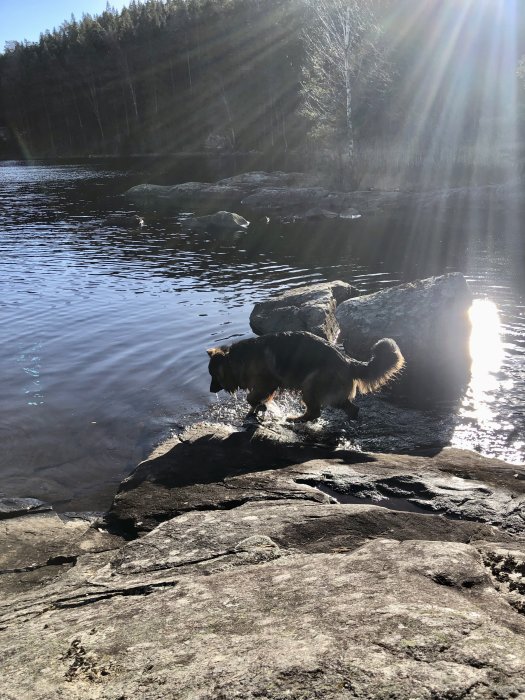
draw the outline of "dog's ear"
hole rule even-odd
[[[224,352],[220,349],[222,348],[215,347],[213,348],[211,348],[207,349],[207,354],[211,357],[218,354],[224,354]]]

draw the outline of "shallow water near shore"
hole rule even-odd
[[[426,409],[428,425],[447,419],[449,442],[520,464],[525,460],[525,244],[519,226],[523,204],[513,199],[503,214],[484,206],[450,207],[444,194],[436,195],[436,207],[422,211],[398,211],[394,216],[301,226],[254,222],[246,233],[222,236],[183,232],[178,219],[146,216],[143,228],[129,223],[125,215],[134,211],[120,195],[129,187],[148,180],[163,184],[192,179],[218,179],[234,172],[190,173],[187,165],[166,175],[139,172],[135,164],[93,162],[72,164],[0,162],[0,362],[3,390],[0,396],[0,489],[8,495],[37,497],[52,502],[58,510],[102,510],[108,507],[119,481],[164,438],[190,419],[216,418],[240,425],[246,408],[242,397],[222,398],[209,393],[206,347],[251,335],[248,320],[253,303],[278,290],[324,280],[343,279],[367,293],[397,283],[451,271],[463,271],[477,300],[473,313],[473,378],[463,403]],[[360,425],[350,431],[329,416],[312,425],[313,437],[373,448],[372,403],[360,437]],[[282,397],[271,420],[279,422],[296,409],[293,399]],[[376,449],[396,449],[386,435],[377,435]],[[362,399],[362,414],[367,415],[367,398]]]

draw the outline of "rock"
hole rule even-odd
[[[192,217],[182,220],[182,227],[188,229],[195,231],[206,231],[233,232],[241,230],[246,230],[251,223],[238,214],[225,211],[221,211],[205,216]]]
[[[366,472],[354,463],[350,474],[345,470],[333,469],[328,477],[326,463],[315,465],[312,461],[308,466],[311,471],[325,469],[320,477],[301,477],[301,483],[321,486],[324,492],[343,502],[359,502],[382,504],[388,507],[425,512],[442,513],[451,518],[488,523],[508,532],[519,535],[525,535],[525,488],[515,487],[511,480],[511,465],[499,461],[481,457],[472,452],[450,448],[446,448],[436,454],[432,451],[421,451],[421,455],[374,455],[374,462],[366,465]],[[486,475],[491,466],[495,469],[496,475]],[[502,468],[505,472],[505,480],[501,482]]]
[[[286,187],[297,183],[306,181],[310,176],[305,175],[304,173],[294,172],[289,173],[281,171],[265,172],[267,171],[251,171],[220,180],[216,184],[223,186],[245,187],[247,192],[262,187]]]
[[[318,207],[313,207],[304,212],[300,212],[287,216],[281,216],[281,223],[301,223],[316,222],[326,220],[330,220],[345,219],[349,220],[361,218],[361,214],[354,208],[349,208],[339,213],[335,211],[331,211]]]
[[[395,391],[417,398],[433,400],[459,397],[463,392],[469,377],[470,361],[468,345],[471,327],[468,312],[473,299],[465,278],[459,273],[451,273],[389,288],[375,293],[354,298],[340,304],[335,312],[341,331],[340,339],[347,353],[359,359],[368,360],[371,346],[382,337],[390,337],[396,340],[406,360],[406,365],[402,375],[393,385]]]
[[[376,700],[393,697],[421,700],[432,697],[519,697],[524,691],[525,621],[504,591],[499,590],[497,557],[514,557],[525,549],[522,543],[423,539],[408,514],[398,514],[373,506],[296,504],[285,500],[267,504],[250,503],[233,510],[186,513],[114,552],[79,557],[77,566],[64,572],[61,577],[26,592],[21,598],[0,598],[0,633],[4,650],[2,693],[12,700],[61,696],[66,700],[86,698],[192,698],[232,700],[323,698],[329,700],[360,697]]]
[[[232,146],[231,139],[227,136],[222,134],[216,133],[210,133],[206,138],[204,144],[204,148],[209,151],[223,152],[224,151],[232,151]]]
[[[282,187],[276,188],[262,187],[245,197],[240,204],[251,210],[267,210],[274,211],[284,214],[294,214],[299,215],[307,208],[312,208],[312,204],[317,208],[330,211],[339,212],[352,206],[352,193],[334,192],[321,187]]]
[[[409,226],[411,220],[410,211],[425,212],[430,216],[435,216],[436,209],[452,216],[459,209],[467,207],[482,215],[490,211],[503,216],[508,207],[509,199],[517,198],[521,190],[515,183],[499,186],[449,188],[442,190],[404,192],[397,190],[359,190],[348,192],[326,189],[319,174],[311,173],[295,173],[255,171],[244,173],[212,183],[187,183],[171,186],[148,184],[137,185],[126,192],[125,196],[132,202],[143,207],[165,212],[176,211],[186,207],[197,208],[205,213],[214,211],[219,208],[238,209],[241,205],[255,214],[270,214],[272,219],[299,220],[308,209],[318,209],[336,213],[340,219],[352,219],[360,217],[386,216],[407,217]]]
[[[63,524],[55,514],[27,515],[0,523],[15,529],[8,534],[10,569],[0,574],[0,643],[2,650],[2,696],[14,700],[108,698],[198,698],[202,700],[308,699],[463,698],[518,698],[525,694],[525,558],[524,481],[515,479],[516,466],[460,450],[449,449],[412,455],[367,454],[298,442],[262,427],[239,433],[225,426],[196,425],[160,448],[122,484],[116,510],[135,494],[136,516],[149,521],[142,537],[125,543],[85,523]],[[336,502],[328,490],[340,500],[353,496],[355,503]],[[407,508],[418,502],[419,513]],[[37,586],[29,580],[38,571]]]
[[[278,171],[269,173],[261,171],[254,171],[223,179],[215,183],[188,182],[170,186],[164,186],[149,184],[143,184],[130,188],[125,194],[126,198],[135,204],[150,208],[160,209],[164,211],[173,211],[185,207],[192,207],[212,212],[219,205],[227,206],[233,208],[240,203],[243,198],[262,187],[278,187],[286,191],[289,185],[294,183],[312,181],[313,176],[308,176],[301,173],[286,173]]]
[[[158,523],[176,515],[195,509],[232,508],[250,500],[295,499],[331,500],[315,489],[298,486],[287,479],[284,483],[273,474],[269,480],[260,471],[297,463],[309,458],[334,456],[334,447],[308,442],[299,442],[293,432],[284,429],[279,432],[259,426],[247,431],[238,431],[227,426],[203,423],[192,427],[171,443],[168,451],[140,464],[129,477],[122,482],[108,514],[108,521],[113,529],[133,534],[154,528]],[[251,472],[259,473],[256,479],[247,478]],[[343,450],[347,457],[351,459],[352,452]],[[233,483],[229,480],[234,477],[238,477]]]
[[[373,505],[315,503],[305,501],[284,499],[267,502],[250,502],[225,511],[192,511],[167,521],[119,550],[112,559],[112,572],[129,576],[193,565],[212,570],[216,558],[219,569],[230,568],[246,560],[238,554],[266,550],[266,560],[286,556],[295,551],[314,553],[327,553],[335,551],[350,551],[362,546],[370,539],[387,536],[391,539],[462,542],[481,541],[496,541],[507,549],[515,544],[514,539],[500,535],[495,528],[470,522],[454,522],[443,517],[395,511]],[[497,551],[492,546],[488,551]]]
[[[335,219],[339,218],[339,214],[333,211],[329,211],[320,207],[314,207],[303,212],[297,213],[290,216],[286,216],[281,218],[282,223],[315,222],[330,219]]]
[[[515,479],[515,466],[471,452],[456,449],[428,450],[416,455],[369,454],[305,440],[301,443],[290,429],[260,426],[240,431],[221,425],[197,424],[170,444],[168,451],[142,463],[121,485],[108,514],[110,526],[131,533],[151,530],[160,522],[191,510],[231,508],[250,501],[287,499],[322,502],[352,496],[355,502],[393,503],[406,509],[441,513],[452,517],[488,523],[517,534],[525,533],[525,482]],[[325,491],[316,490],[320,484]]]
[[[246,190],[239,187],[206,183],[187,182],[182,184],[170,186],[163,186],[147,184],[138,185],[128,190],[125,195],[132,203],[148,208],[160,209],[165,212],[174,211],[187,207],[194,207],[204,211],[213,211],[220,207],[233,208],[244,196]]]
[[[341,281],[335,281],[315,284],[288,290],[265,301],[256,303],[250,315],[250,325],[255,334],[261,335],[266,333],[284,331],[309,331],[334,343],[339,333],[339,328],[335,318],[335,312],[337,305],[358,294],[357,290],[349,284]]]
[[[48,510],[35,512],[12,518],[0,522],[0,576],[1,588],[5,592],[12,587],[16,590],[24,590],[54,578],[63,571],[62,567],[68,568],[74,565],[78,556],[90,552],[103,551],[116,548],[122,544],[122,539],[92,526],[91,519],[76,518],[62,519],[48,505]]]
[[[355,218],[361,215],[354,207],[368,207],[366,193],[351,193],[331,191],[317,184],[318,176],[312,174],[256,171],[241,174],[212,183],[189,182],[170,186],[163,186],[151,184],[141,184],[131,188],[125,194],[126,198],[134,204],[147,208],[160,210],[167,212],[189,207],[211,212],[218,207],[236,208],[241,204],[250,210],[275,212],[280,215],[304,220],[305,209],[310,210],[306,220],[315,220],[336,217],[342,212],[344,218]],[[377,209],[377,205],[374,201],[370,206]]]
[[[141,229],[145,224],[144,220],[139,214],[121,213],[114,213],[107,216],[105,220],[105,224],[112,227]]]
[[[339,217],[342,219],[349,219],[351,220],[361,218],[361,214],[354,208],[351,207],[340,212]]]
[[[52,511],[52,506],[40,500],[32,498],[18,498],[8,497],[0,493],[0,520],[16,517],[29,513]]]
[[[367,452],[396,452],[405,453],[420,449],[443,447],[450,444],[457,431],[458,415],[448,407],[436,411],[422,410],[408,406],[406,402],[393,402],[392,397],[377,393],[357,396],[354,402],[360,408],[358,421],[349,421],[344,411],[329,407],[322,410],[320,419],[304,424],[295,424],[293,438],[306,438],[319,444],[332,445],[346,444]],[[297,393],[284,391],[274,397],[261,421],[266,429],[279,433],[290,424],[285,421],[287,416],[299,414],[303,409]],[[226,422],[240,430],[245,426],[248,405],[241,393],[231,396],[222,393],[220,401],[212,402],[208,411],[210,420]]]

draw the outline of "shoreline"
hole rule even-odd
[[[509,691],[517,697],[525,691],[522,671],[525,658],[525,476],[506,463],[452,448],[420,456],[368,454],[342,450],[323,451],[261,428],[240,432],[215,424],[199,424],[159,448],[122,483],[108,517],[109,531],[101,521],[61,520],[50,511],[0,521],[3,536],[0,617],[0,641],[11,651],[5,662],[4,692],[14,700],[52,697],[59,689],[67,700],[89,697],[155,697],[244,698],[321,697],[332,700],[356,696],[340,691],[349,678],[358,696],[378,700],[387,692],[422,700],[432,692],[446,697],[475,686],[491,699]],[[369,493],[377,504],[340,503],[321,489],[329,483],[332,494]],[[216,469],[211,481],[190,483],[202,463],[211,459]],[[381,507],[386,497],[398,507],[400,500],[423,504],[425,512]]]

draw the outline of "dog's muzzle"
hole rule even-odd
[[[217,393],[222,390],[223,387],[220,384],[216,379],[212,378],[210,386],[210,392],[215,393]]]

